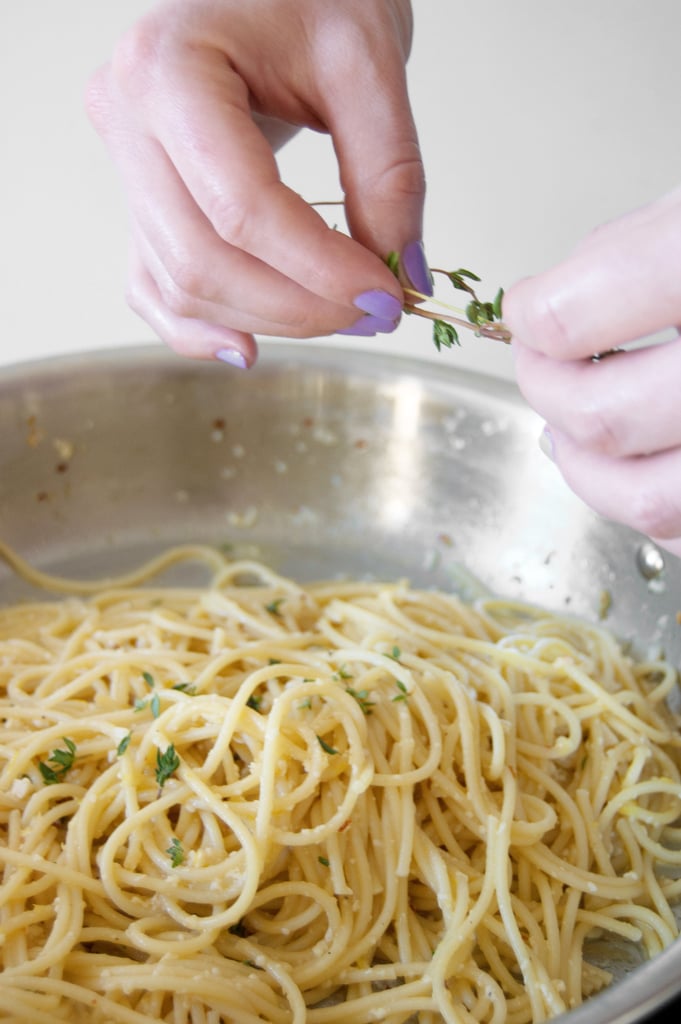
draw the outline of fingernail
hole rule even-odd
[[[539,445],[540,449],[551,461],[555,461],[554,450],[554,443],[553,438],[548,426],[545,426],[539,439]]]
[[[224,348],[216,351],[215,354],[215,358],[230,365],[243,369],[247,369],[249,365],[241,352],[235,349]]]
[[[401,316],[402,306],[399,300],[387,292],[378,289],[362,293],[354,299],[354,305],[363,312],[385,321],[396,321]]]
[[[396,328],[397,324],[394,320],[388,320],[372,315],[365,315],[348,328],[342,329],[336,332],[336,334],[362,336],[374,336],[378,333],[391,333]]]
[[[429,296],[433,295],[433,279],[425,255],[423,243],[415,240],[404,247],[401,257],[401,265],[412,286],[417,292]]]

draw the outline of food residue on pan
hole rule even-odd
[[[39,428],[37,418],[35,415],[30,415],[27,420],[27,444],[33,448],[37,447],[41,442],[43,440],[44,434],[41,428]]]
[[[227,519],[231,526],[238,528],[249,528],[254,526],[257,521],[259,513],[256,506],[250,505],[240,512],[233,511],[227,512]]]
[[[59,458],[62,462],[68,462],[73,458],[75,451],[75,446],[73,442],[69,440],[57,437],[53,439],[53,446]]]

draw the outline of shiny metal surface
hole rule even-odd
[[[211,364],[190,363],[156,348],[69,357],[0,371],[0,536],[39,567],[90,577],[124,570],[170,543],[198,541],[232,544],[236,553],[252,555],[299,579],[361,574],[379,578],[409,577],[415,585],[445,587],[470,595],[479,586],[596,620],[608,605],[607,626],[642,652],[664,652],[678,667],[681,662],[681,562],[666,553],[662,559],[640,535],[601,520],[570,493],[537,445],[541,424],[510,384],[456,370],[456,351],[434,364],[273,341],[263,345],[260,364],[247,374]],[[569,1015],[571,1024],[625,1024],[638,1020],[681,991],[681,944],[639,967],[605,993]],[[29,593],[0,565],[0,601]]]

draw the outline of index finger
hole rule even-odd
[[[555,359],[577,359],[587,357],[645,337],[681,322],[681,193],[670,201],[668,197],[622,220],[613,222],[595,233],[565,261],[542,274],[519,282],[508,291],[504,299],[504,320],[519,341]]]
[[[155,101],[147,116],[153,120],[150,128],[166,151],[194,199],[221,238],[271,266],[319,297],[350,307],[361,294],[376,288],[392,294],[401,309],[403,297],[398,283],[381,259],[347,236],[330,228],[319,214],[298,195],[281,182],[271,147],[252,120],[246,85],[217,51],[184,48],[169,73],[164,65],[162,86],[155,91]]]

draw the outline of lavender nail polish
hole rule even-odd
[[[388,320],[372,315],[365,315],[349,327],[344,329],[338,330],[336,334],[372,337],[379,333],[390,333],[397,327],[395,320]]]
[[[433,296],[433,279],[425,255],[423,243],[418,240],[405,245],[401,255],[401,266],[414,289],[424,295]]]
[[[235,349],[222,348],[216,351],[215,354],[215,358],[230,365],[243,369],[248,369],[248,364],[242,353]]]
[[[399,300],[387,292],[377,289],[359,294],[354,300],[354,305],[363,312],[384,321],[397,321],[402,314],[402,307]]]

